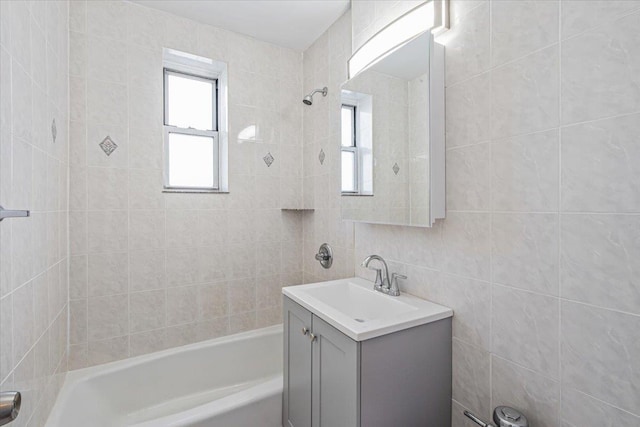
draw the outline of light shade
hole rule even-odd
[[[380,60],[411,39],[429,30],[435,33],[439,33],[448,28],[448,0],[431,0],[409,11],[382,29],[372,37],[352,55],[348,62],[349,78],[353,77],[366,68]]]

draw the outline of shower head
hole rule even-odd
[[[315,90],[303,98],[303,103],[307,105],[312,105],[313,101],[313,95],[318,92],[321,92],[323,96],[327,96],[328,91],[328,87],[324,87],[324,88]]]

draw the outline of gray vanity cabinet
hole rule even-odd
[[[313,343],[312,356],[312,427],[359,426],[359,409],[358,405],[359,391],[359,344],[354,341],[318,317],[312,316],[312,328],[315,338]]]
[[[284,295],[283,300],[284,348],[283,427],[442,427],[451,425],[451,317],[359,342],[355,341]]]
[[[284,297],[284,366],[283,425],[287,427],[321,427],[354,426],[358,425],[358,344],[296,303]]]
[[[309,311],[285,298],[283,318],[284,324],[284,384],[283,409],[283,425],[287,427],[311,427],[312,365],[312,343],[309,338],[312,322],[312,315]]]

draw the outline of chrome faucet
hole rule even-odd
[[[405,279],[408,277],[395,273],[391,274],[391,279],[389,279],[389,274],[388,267],[384,259],[378,255],[370,255],[364,259],[361,265],[366,268],[372,269],[376,271],[376,277],[374,285],[374,290],[393,296],[399,296],[400,293],[397,281],[398,278]],[[382,269],[368,267],[372,260],[378,260],[382,265]]]

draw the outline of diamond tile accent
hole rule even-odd
[[[100,148],[104,151],[107,156],[109,156],[115,151],[118,146],[110,137],[111,136],[106,136],[104,140],[100,143],[99,144]]]
[[[272,156],[270,152],[268,152],[263,158],[264,161],[268,168],[269,167],[270,167],[274,161],[275,160],[273,156]]]
[[[399,165],[396,163],[395,163],[392,169],[395,174],[396,175],[397,175],[400,169]]]
[[[57,134],[57,129],[55,119],[53,119],[51,127],[52,136],[54,144],[56,142]]]
[[[321,149],[318,156],[320,164],[322,165],[324,161],[326,156],[323,150],[324,149]]]

